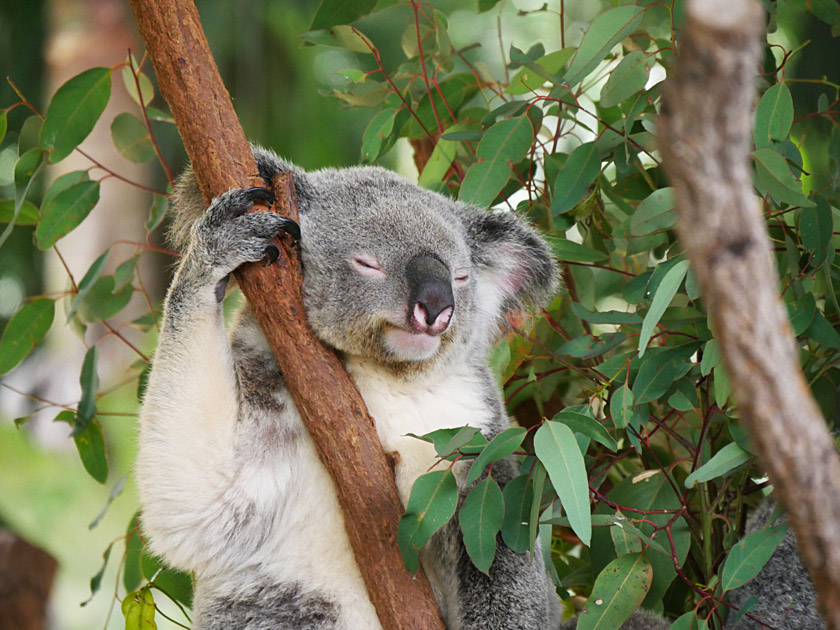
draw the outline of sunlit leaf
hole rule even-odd
[[[639,340],[639,357],[643,356],[654,329],[680,287],[688,269],[688,260],[683,260],[674,265],[666,274],[657,288],[655,293],[652,297],[651,305],[643,320]]]
[[[526,435],[526,429],[521,427],[512,427],[502,432],[493,438],[477,457],[470,470],[466,479],[466,484],[470,485],[476,481],[486,467],[494,462],[512,455],[520,446]]]
[[[721,586],[724,592],[741,586],[755,577],[769,560],[776,548],[782,541],[788,528],[787,523],[748,535],[734,546],[729,552],[721,574]]]
[[[769,88],[762,97],[757,107],[755,115],[755,138],[756,148],[762,148],[771,146],[773,141],[782,141],[787,137],[792,124],[794,115],[793,100],[789,89],[785,83],[780,83]]]
[[[685,479],[685,487],[691,488],[698,483],[702,483],[726,475],[746,463],[752,458],[751,454],[745,451],[739,446],[733,442],[726,445],[722,448],[707,462],[698,468]]]

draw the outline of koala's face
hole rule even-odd
[[[364,358],[402,370],[423,369],[477,341],[490,340],[500,315],[525,293],[536,294],[535,278],[540,275],[541,290],[553,287],[553,264],[544,243],[511,213],[507,216],[471,208],[417,187],[391,173],[377,168],[355,168],[307,173],[301,201],[302,252],[306,309],[309,322],[320,338],[347,355]]]
[[[347,355],[369,358],[381,363],[421,365],[443,354],[468,333],[467,326],[473,318],[475,285],[471,277],[472,259],[464,226],[448,205],[453,205],[441,197],[425,192],[376,168],[339,171],[344,176],[328,185],[317,182],[317,197],[301,211],[302,250],[305,273],[305,295],[308,318],[318,336]],[[309,174],[315,179],[327,174]]]

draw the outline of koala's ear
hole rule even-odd
[[[461,206],[458,211],[466,228],[475,271],[478,275],[479,299],[483,301],[482,309],[490,309],[501,316],[522,308],[540,308],[549,304],[557,289],[557,271],[555,261],[547,244],[535,229],[513,212],[483,210],[468,206]]]

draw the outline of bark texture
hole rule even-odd
[[[397,545],[397,528],[402,509],[391,468],[379,442],[375,427],[352,380],[334,353],[322,345],[306,324],[300,289],[301,272],[297,251],[284,244],[278,264],[266,267],[254,263],[236,271],[237,280],[274,353],[288,389],[313,438],[321,458],[332,477],[345,518],[347,532],[370,597],[384,630],[444,628],[429,582],[421,573],[413,577],[403,566]],[[131,0],[132,8],[157,75],[160,90],[170,106],[206,202],[231,188],[262,185],[251,151],[214,62],[192,0]],[[279,176],[273,183],[276,205],[284,216],[297,215],[291,176]]]
[[[659,123],[660,146],[665,166],[675,188],[679,214],[678,233],[699,279],[721,348],[741,417],[749,432],[759,457],[787,511],[798,538],[801,554],[818,587],[820,611],[831,629],[840,630],[840,458],[799,367],[798,346],[790,327],[786,310],[779,296],[779,279],[758,199],[753,192],[750,159],[756,75],[759,69],[764,15],[757,0],[688,0],[688,16],[679,50],[679,60],[663,88],[663,108]]]

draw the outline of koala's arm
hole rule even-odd
[[[243,458],[236,456],[245,432],[239,430],[242,408],[233,357],[226,336],[221,306],[227,276],[242,263],[263,258],[269,238],[288,225],[288,220],[268,211],[245,215],[256,199],[271,200],[266,189],[233,190],[217,198],[189,229],[190,237],[165,302],[163,324],[140,417],[140,443],[136,469],[143,510],[142,521],[154,551],[174,565],[187,570],[201,570],[207,562],[223,561],[235,527],[238,542],[260,536],[248,529],[260,527],[259,518],[243,519],[240,512],[253,509],[253,502],[237,483]],[[188,202],[199,206],[200,196]]]

